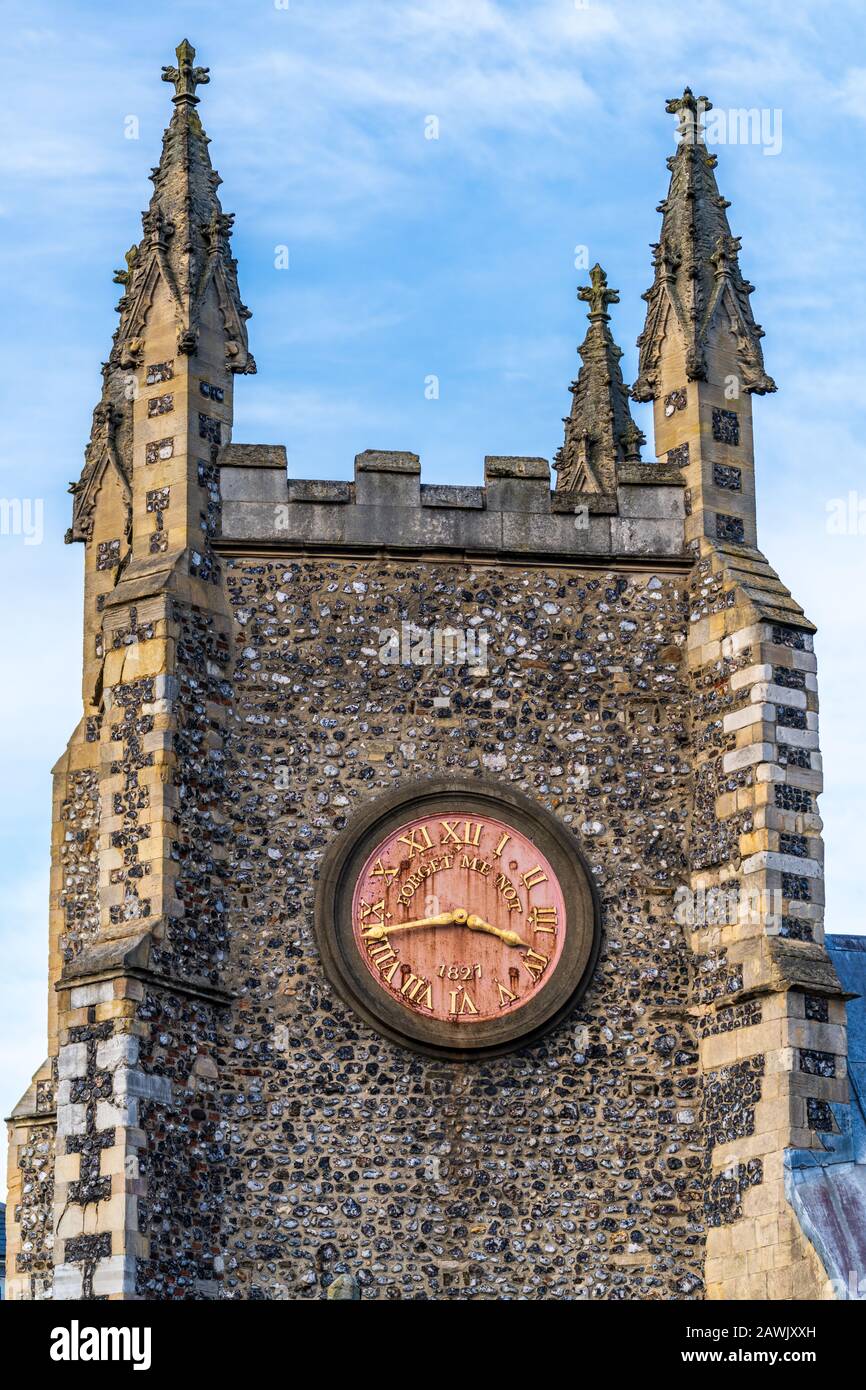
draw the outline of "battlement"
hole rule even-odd
[[[628,464],[619,469],[615,493],[551,492],[548,460],[534,457],[488,456],[484,462],[484,486],[423,484],[419,457],[412,453],[368,450],[355,457],[354,482],[288,478],[285,450],[279,446],[228,445],[218,457],[222,511],[220,546],[233,550],[249,547],[311,546],[355,550],[432,550],[565,558],[594,557],[684,560],[685,493],[682,473],[663,464]]]

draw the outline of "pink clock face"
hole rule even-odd
[[[372,850],[354,884],[352,922],[356,947],[376,985],[409,1011],[464,1028],[516,1012],[546,989],[558,968],[567,921],[563,894],[553,869],[541,851],[513,825],[473,813],[465,817],[450,810],[441,817],[434,814],[410,820],[393,831]]]

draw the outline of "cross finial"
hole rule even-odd
[[[677,115],[678,119],[677,135],[681,143],[694,144],[703,144],[703,127],[700,121],[704,113],[713,109],[712,104],[705,95],[695,98],[690,87],[685,87],[682,97],[667,100],[665,109],[667,113]]]
[[[186,38],[176,48],[177,66],[163,66],[161,75],[163,80],[174,84],[175,90],[174,102],[178,103],[183,101],[196,104],[200,101],[195,94],[196,86],[209,83],[209,68],[194,66],[195,50]]]
[[[610,319],[606,311],[608,304],[619,302],[619,292],[608,287],[607,277],[600,264],[596,263],[590,271],[591,286],[580,287],[577,291],[578,299],[590,305],[588,316],[591,322],[601,319],[606,321]]]

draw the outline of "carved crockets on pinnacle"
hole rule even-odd
[[[777,389],[765,371],[760,341],[764,334],[752,315],[749,299],[754,287],[743,278],[738,261],[741,240],[732,236],[726,213],[729,203],[719,193],[714,172],[718,159],[706,150],[701,114],[713,108],[705,96],[696,98],[688,87],[681,97],[667,101],[666,111],[678,117],[678,149],[667,161],[672,176],[667,196],[659,205],[663,218],[659,242],[653,246],[654,282],[644,296],[648,306],[644,330],[639,339],[639,376],[631,394],[640,402],[655,399],[661,391],[660,362],[664,344],[677,329],[684,342],[686,374],[689,380],[706,380],[710,369],[706,355],[712,328],[723,324],[733,333],[741,390],[762,395]]]
[[[563,492],[602,493],[611,494],[616,490],[618,464],[626,462],[640,462],[640,447],[646,441],[630,415],[628,390],[624,383],[620,367],[621,351],[615,344],[609,329],[608,305],[619,302],[619,292],[608,287],[607,276],[597,263],[590,272],[590,285],[578,289],[576,297],[589,305],[589,328],[583,343],[578,349],[583,364],[577,378],[570,387],[573,397],[571,413],[565,420],[565,439],[554,460],[557,476],[556,491]]]
[[[125,534],[127,542],[131,540],[132,522],[132,493],[128,471],[122,461],[123,446],[122,435],[128,432],[128,426],[123,409],[113,403],[107,391],[93,412],[92,432],[85,454],[85,465],[79,480],[70,484],[68,491],[73,495],[73,522],[65,536],[66,542],[78,541],[89,542],[92,534],[96,498],[107,472],[114,472],[120,484],[126,513]]]
[[[194,66],[195,51],[186,39],[176,48],[177,66],[164,66],[161,77],[175,86],[173,117],[164,134],[161,161],[151,174],[154,190],[148,209],[142,216],[143,238],[125,253],[125,267],[114,272],[114,280],[125,290],[117,306],[121,319],[103,375],[105,383],[80,481],[76,486],[72,539],[87,539],[95,493],[91,478],[102,475],[105,458],[127,478],[131,477],[131,459],[124,458],[129,439],[133,393],[129,383],[129,371],[142,365],[145,335],[162,284],[173,314],[178,353],[192,355],[198,350],[201,316],[208,294],[214,292],[223,324],[226,368],[234,373],[254,373],[256,364],[248,348],[246,321],[250,316],[239,295],[236,264],[229,247],[233,218],[223,212],[216,192],[221,181],[210,162],[207,138],[197,112],[196,87],[209,82],[208,69]],[[105,424],[111,411],[121,416],[108,433]]]
[[[235,262],[230,253],[230,235],[233,218],[223,213],[216,192],[221,180],[212,167],[207,148],[209,143],[196,110],[196,86],[209,82],[208,69],[194,66],[195,51],[186,39],[177,47],[177,66],[164,66],[161,77],[175,86],[174,114],[164,136],[161,162],[151,175],[155,190],[143,219],[144,236],[139,246],[127,252],[127,270],[115,275],[126,291],[118,306],[122,319],[113,350],[122,366],[136,365],[140,348],[140,339],[159,279],[164,282],[174,307],[179,351],[190,355],[196,351],[199,333],[199,317],[209,285],[215,284],[226,334],[227,366],[236,373],[256,370],[248,350],[245,324],[250,315],[239,297]]]

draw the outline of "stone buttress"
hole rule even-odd
[[[694,694],[692,733],[695,787],[690,839],[692,903],[687,911],[696,963],[695,1006],[700,1023],[706,1136],[709,1151],[706,1291],[711,1298],[804,1299],[829,1296],[825,1273],[785,1197],[789,1151],[830,1148],[842,1131],[847,1100],[845,998],[823,943],[823,849],[817,797],[822,787],[813,627],[756,545],[752,396],[776,390],[763,365],[760,337],[738,262],[739,240],[732,237],[700,120],[709,103],[687,91],[666,108],[679,117],[679,135],[658,244],[634,396],[653,401],[656,451],[686,479],[686,542],[694,557],[688,651]]]
[[[229,696],[229,621],[212,541],[218,525],[219,497],[215,456],[230,437],[234,374],[253,370],[229,240],[232,219],[221,212],[195,88],[209,79],[185,41],[163,76],[176,90],[141,241],[126,254],[120,314],[81,479],[73,485],[74,521],[67,539],[83,542],[85,555],[84,716],[55,772],[50,948],[49,1058],[13,1116],[10,1297],[200,1297],[212,1284],[220,1197],[211,1164],[216,1124],[212,1098],[213,1050],[226,931],[222,884],[226,846],[221,747]]]

